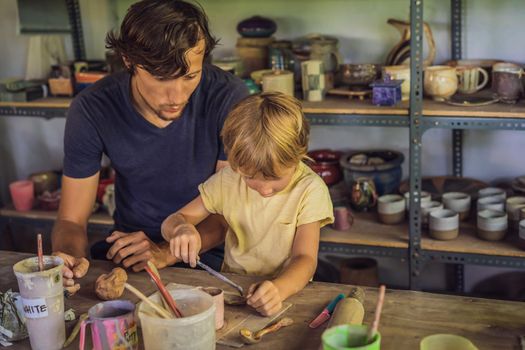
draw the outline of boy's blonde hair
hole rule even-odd
[[[309,133],[309,126],[303,114],[300,102],[293,97],[277,92],[267,92],[257,95],[252,95],[238,103],[229,114],[226,120],[221,134],[229,162],[233,170],[242,172],[245,176],[253,176],[258,173],[262,174],[265,178],[277,178],[281,169],[294,166],[307,157],[307,152]]]

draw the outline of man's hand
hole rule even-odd
[[[202,244],[200,235],[195,226],[191,224],[181,224],[175,228],[170,236],[170,253],[176,258],[190,264],[191,267],[196,267],[197,258],[201,248],[201,244]]]
[[[257,283],[250,286],[246,297],[247,299],[247,304],[255,309],[264,316],[270,316],[278,312],[282,307],[282,303],[283,299],[279,290],[279,289],[272,281],[266,280],[259,284]]]
[[[121,264],[126,268],[131,267],[136,272],[141,270],[146,266],[148,261],[151,260],[157,268],[161,269],[175,262],[176,261],[170,261],[169,248],[167,244],[163,246],[159,246],[149,239],[143,231],[128,233],[114,231],[110,236],[106,238],[106,242],[113,244],[107,253],[107,258],[117,264]]]
[[[63,278],[63,284],[66,290],[72,295],[76,293],[80,289],[80,285],[73,280],[83,277],[88,272],[89,266],[89,262],[85,257],[78,258],[62,252],[58,251],[53,253],[53,255],[59,257],[64,261]]]

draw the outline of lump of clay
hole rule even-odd
[[[103,274],[97,278],[95,285],[95,292],[98,298],[102,300],[111,300],[119,298],[123,293],[124,289],[124,285],[127,280],[127,274],[125,270],[121,268],[117,267],[112,270],[110,274]]]

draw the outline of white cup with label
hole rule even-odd
[[[17,279],[29,336],[32,349],[41,350],[46,350],[61,349],[65,340],[64,301],[62,275],[62,271],[64,264],[61,258],[54,256],[44,256],[44,267],[43,271],[39,271],[38,258],[36,257],[25,259],[15,264],[13,269]]]

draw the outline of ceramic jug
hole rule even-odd
[[[377,193],[375,185],[372,179],[368,177],[359,177],[353,181],[351,189],[351,204],[354,209],[358,211],[366,211],[372,208],[376,205],[377,199]]]

